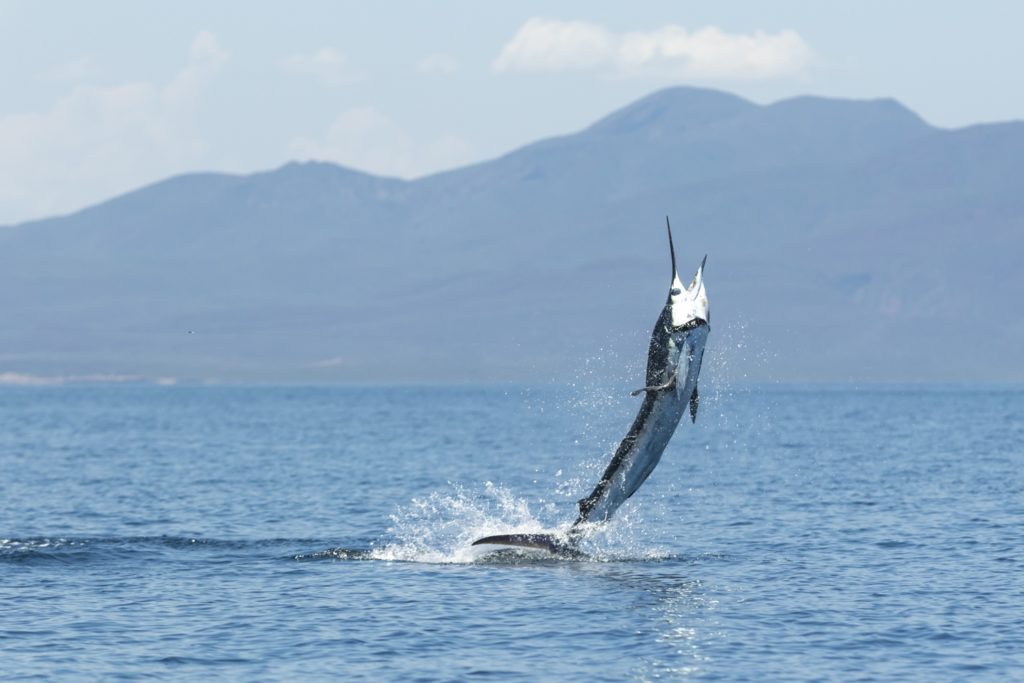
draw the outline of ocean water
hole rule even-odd
[[[749,387],[706,391],[697,425],[681,424],[660,465],[613,525],[586,540],[587,559],[571,560],[469,547],[472,538],[489,533],[557,528],[572,521],[576,499],[590,489],[639,405],[626,388],[591,385],[572,387],[376,387],[372,388],[125,386],[8,387],[0,389],[0,679],[24,679],[625,681],[630,680],[1024,680],[1024,390],[1018,388],[908,387]]]

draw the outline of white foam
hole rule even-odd
[[[527,500],[515,496],[507,488],[487,482],[482,493],[476,495],[459,485],[452,485],[452,490],[447,492],[435,492],[423,499],[415,499],[408,505],[391,515],[392,526],[388,529],[389,539],[382,545],[373,549],[370,556],[383,560],[440,563],[468,563],[476,560],[492,549],[484,547],[472,547],[472,542],[481,537],[494,534],[551,532],[552,528],[537,517]]]
[[[488,535],[522,533],[565,533],[568,521],[553,522],[551,518],[559,511],[556,506],[542,503],[533,507],[526,499],[517,497],[507,488],[487,482],[482,492],[474,493],[462,486],[453,484],[450,491],[433,493],[423,499],[416,499],[392,515],[387,539],[373,547],[368,557],[379,560],[448,564],[466,564],[476,562],[495,551],[495,546],[471,546],[474,540]],[[642,530],[643,524],[636,508],[627,506],[613,523],[590,528],[580,539],[580,548],[591,561],[657,560],[671,556],[665,549],[648,546]],[[527,550],[523,555],[551,559],[545,552]]]

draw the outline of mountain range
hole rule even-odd
[[[664,217],[670,216],[684,281],[707,252],[706,278],[712,312],[708,373],[739,381],[1024,381],[1024,276],[1021,271],[1024,218],[1024,122],[987,124],[952,130],[935,128],[893,99],[863,101],[800,97],[763,106],[721,91],[678,87],[654,93],[573,134],[539,141],[496,159],[410,181],[369,175],[326,162],[290,163],[271,171],[242,175],[199,172],[170,178],[71,214],[0,228],[0,373],[15,377],[118,375],[228,381],[362,382],[569,381],[594,372],[639,376],[651,326],[666,298],[670,272]]]

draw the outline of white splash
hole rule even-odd
[[[470,545],[478,538],[494,534],[551,532],[552,528],[536,516],[525,499],[517,498],[506,488],[487,482],[482,495],[472,495],[461,486],[453,484],[451,492],[434,492],[423,499],[414,499],[410,504],[391,515],[392,526],[387,530],[391,538],[385,544],[372,550],[371,555],[374,559],[436,563],[467,563],[475,561],[494,549]]]
[[[435,492],[423,499],[416,499],[392,515],[387,540],[373,548],[368,554],[370,559],[445,564],[466,564],[479,561],[495,553],[495,546],[472,546],[473,541],[486,535],[521,533],[556,533],[567,531],[568,521],[564,519],[553,522],[561,510],[554,504],[541,501],[535,508],[526,500],[515,496],[509,489],[487,482],[481,495],[473,495],[461,486],[453,484],[450,492]],[[643,522],[636,507],[627,510],[611,524],[597,526],[584,533],[578,546],[588,560],[598,562],[663,559],[671,555],[664,549],[650,546],[643,531]],[[551,560],[555,558],[542,551],[525,550],[516,554],[517,559]]]

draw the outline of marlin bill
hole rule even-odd
[[[699,404],[698,380],[710,323],[709,304],[703,278],[705,255],[688,287],[684,287],[678,274],[670,224],[666,218],[672,267],[672,277],[667,300],[654,326],[649,345],[645,386],[631,393],[644,396],[639,412],[592,492],[578,502],[579,514],[566,534],[511,534],[483,537],[472,545],[494,544],[544,549],[558,554],[577,555],[576,546],[581,533],[590,525],[606,522],[643,484],[657,465],[682,416],[688,411],[692,422],[696,420]]]

